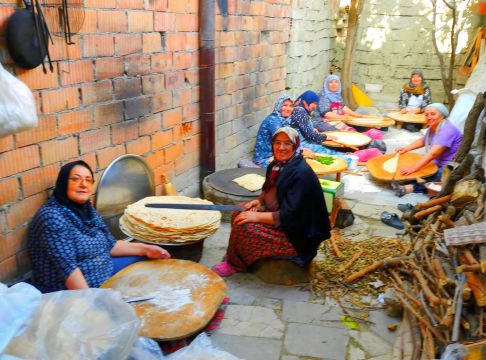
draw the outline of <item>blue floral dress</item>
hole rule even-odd
[[[66,289],[65,284],[66,279],[76,268],[80,269],[90,287],[98,287],[112,275],[113,269],[113,264],[110,253],[116,241],[95,209],[90,206],[90,220],[83,220],[73,212],[59,202],[55,197],[51,197],[48,201],[37,213],[29,225],[28,244],[33,274],[33,283],[42,293],[57,291]]]

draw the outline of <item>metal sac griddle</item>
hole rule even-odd
[[[265,177],[266,168],[234,168],[232,169],[227,169],[215,172],[207,177],[206,180],[210,186],[219,191],[224,193],[238,196],[251,197],[255,197],[261,195],[261,190],[256,191],[252,192],[242,187],[233,181],[235,179],[242,176],[249,174],[257,174]]]
[[[95,199],[95,207],[104,220],[113,236],[118,240],[128,238],[119,228],[119,219],[127,206],[141,199],[155,194],[155,190],[152,171],[142,158],[136,155],[123,155],[114,160],[105,170],[98,184]]]

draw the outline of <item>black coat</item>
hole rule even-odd
[[[277,191],[277,197],[280,208],[280,223],[285,233],[303,261],[306,265],[315,257],[319,244],[330,237],[330,225],[329,216],[320,184],[317,177],[301,155],[297,155],[282,169],[276,183]],[[267,168],[266,179],[268,181],[272,164]]]

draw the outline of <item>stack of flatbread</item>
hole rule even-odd
[[[212,205],[213,203],[209,201],[197,198],[191,198],[183,196],[153,196],[148,197],[128,206],[125,210],[124,214],[120,219],[120,227],[122,231],[136,239],[159,243],[182,243],[200,240],[213,234],[219,228],[221,217],[220,211],[153,208],[145,207],[146,203],[201,204],[207,204]]]

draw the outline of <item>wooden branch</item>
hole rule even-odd
[[[446,275],[439,259],[435,258],[431,260],[433,269],[439,280],[439,287],[442,287],[454,285],[454,280],[453,280]]]
[[[352,266],[355,262],[365,251],[366,250],[362,249],[360,250],[354,254],[354,256],[343,266],[337,269],[338,274],[339,273],[342,273]]]
[[[449,177],[436,197],[440,197],[451,194],[456,183],[464,177],[468,173],[474,158],[472,154],[467,154],[464,159],[451,173]]]
[[[422,203],[417,203],[415,207],[420,210],[420,209],[424,209],[429,208],[436,205],[442,204],[447,202],[451,199],[452,195],[447,195],[439,198],[435,198],[429,201]]]
[[[425,217],[442,209],[443,208],[442,205],[437,205],[433,206],[424,210],[422,210],[414,214],[413,217],[416,219],[420,219]]]
[[[428,301],[432,306],[436,306],[442,304],[447,304],[448,302],[447,300],[443,299],[440,298],[433,293],[427,283],[427,282],[421,272],[417,270],[413,270],[413,274],[418,281],[420,285],[423,290],[426,297]]]
[[[337,235],[336,231],[332,231],[330,240],[331,242],[332,248],[336,257],[340,258],[343,257],[343,256],[337,244],[337,238],[336,240]]]
[[[438,217],[438,218],[445,226],[445,228],[451,228],[455,227],[455,225],[453,221],[451,220],[447,214],[443,214]]]
[[[351,283],[368,274],[369,273],[374,271],[379,268],[384,264],[384,260],[380,260],[365,268],[353,274],[347,278],[346,278],[345,282],[347,283]]]

